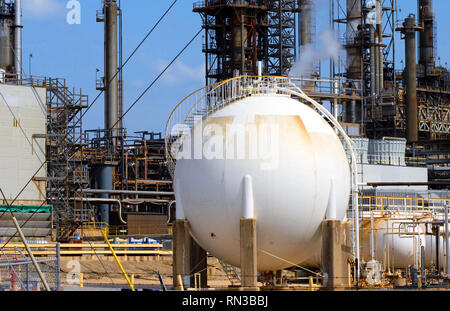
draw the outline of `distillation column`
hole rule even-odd
[[[406,65],[405,69],[406,95],[406,137],[408,142],[414,142],[418,141],[418,115],[417,92],[417,77],[416,54],[416,31],[421,29],[415,25],[415,14],[411,14],[405,20],[402,27],[398,29],[403,33],[405,41],[405,53]]]
[[[427,76],[431,74],[434,70],[435,65],[434,44],[434,24],[433,1],[431,0],[418,0],[419,16],[419,22],[423,29],[419,33],[419,63],[425,70],[425,75]]]
[[[119,105],[118,96],[118,8],[116,0],[105,0],[103,8],[104,19],[96,19],[104,22],[104,101],[104,122],[105,136],[111,138],[108,142],[108,150],[110,154],[114,154],[117,146],[118,127],[119,125],[118,118]],[[113,159],[109,159],[108,163],[104,162],[96,165],[95,170],[96,181],[98,189],[109,190],[113,190]],[[102,223],[109,224],[110,204],[99,204],[99,215]],[[108,194],[101,194],[99,198],[108,198]]]
[[[346,0],[347,20],[345,38],[345,46],[347,54],[347,78],[350,80],[360,80],[362,77],[362,53],[360,36],[361,28],[360,30],[362,19],[362,8],[360,0]],[[351,102],[343,103],[343,109],[342,113],[344,122],[356,122],[356,102]],[[360,85],[354,85],[354,87],[360,88]]]
[[[106,0],[104,4],[104,9],[105,43],[105,119],[105,130],[111,130],[111,136],[117,136],[118,120],[118,76],[117,72],[118,66],[118,35],[117,12],[117,4],[116,0]],[[115,147],[115,142],[112,143]]]

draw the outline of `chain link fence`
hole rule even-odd
[[[4,247],[0,249],[0,291],[45,291],[45,287],[30,257],[16,245],[12,247]],[[60,251],[58,243],[53,249],[48,247],[32,249],[45,253],[45,256],[36,257],[36,261],[48,285],[52,291],[60,291],[61,287],[60,270]]]

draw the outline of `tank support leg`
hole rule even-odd
[[[188,288],[192,288],[195,282],[195,274],[200,272],[200,284],[201,288],[207,288],[207,254],[192,238],[189,233],[188,226],[188,221],[179,219],[174,221],[173,232],[173,286],[175,290],[180,290]],[[177,275],[181,275],[181,280],[184,284],[180,284],[180,279]]]
[[[328,290],[340,290],[345,289],[348,285],[348,277],[349,273],[348,268],[348,257],[350,248],[347,239],[349,236],[349,226],[339,220],[332,219],[323,221],[322,230],[322,234],[323,238],[322,243],[322,254],[323,272],[327,277],[324,278],[324,288]]]
[[[259,287],[257,287],[257,269],[256,226],[256,218],[241,218],[240,223],[240,246],[241,285],[243,289],[248,290],[259,290]]]

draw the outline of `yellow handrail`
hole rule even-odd
[[[106,242],[118,265],[124,276],[130,287],[132,291],[135,291],[134,287],[128,276],[120,262],[120,261],[117,256],[108,239],[104,231],[105,230],[101,230],[103,236]]]

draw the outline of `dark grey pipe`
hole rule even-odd
[[[104,13],[105,19],[104,18],[105,33],[105,64],[105,129],[111,130],[111,136],[118,136],[118,112],[119,108],[118,95],[118,77],[117,73],[118,65],[118,35],[117,12],[117,4],[116,0],[106,0],[104,4]],[[113,142],[113,146],[116,146],[116,142]]]
[[[404,26],[402,30],[405,36],[405,50],[406,66],[405,71],[406,77],[406,95],[407,111],[406,115],[407,123],[406,134],[408,142],[414,142],[418,141],[418,116],[417,93],[417,78],[416,55],[416,33],[417,28],[415,25],[415,17],[412,13],[408,18],[405,19]]]
[[[112,166],[100,165],[96,167],[96,175],[97,187],[105,191],[111,191],[113,187],[112,172]],[[99,204],[99,211],[100,221],[103,223],[109,224],[110,204]],[[98,197],[106,199],[108,198],[108,194],[100,192]]]

